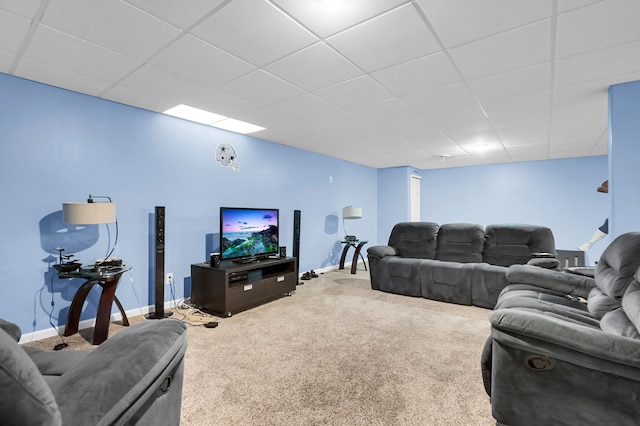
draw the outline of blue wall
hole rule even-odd
[[[640,157],[640,81],[611,86],[609,93],[609,151],[610,171],[611,222],[610,231],[612,236],[634,231],[640,231],[640,199],[638,187],[640,180],[640,168],[638,164]]]
[[[557,249],[576,250],[579,245],[589,240],[594,232],[608,216],[608,196],[596,191],[601,182],[608,178],[607,156],[591,157],[443,169],[422,170],[422,190],[421,194],[422,220],[439,223],[468,222],[484,225],[506,223],[524,223],[548,226],[553,231]],[[592,264],[599,259],[601,253],[608,243],[607,237],[593,246],[586,254],[587,263]]]
[[[61,204],[65,201],[82,201],[89,195],[108,195],[117,203],[119,239],[115,254],[134,267],[124,275],[117,293],[126,310],[144,313],[153,302],[153,214],[155,205],[165,205],[167,225],[165,271],[175,273],[176,295],[165,292],[166,300],[188,296],[190,289],[190,264],[204,260],[217,245],[220,206],[278,207],[281,212],[281,241],[291,249],[293,209],[302,210],[301,271],[337,265],[344,232],[367,238],[371,244],[386,243],[395,217],[408,218],[408,177],[415,169],[404,167],[378,170],[251,137],[240,135],[5,75],[0,73],[0,126],[3,154],[0,159],[1,194],[6,206],[1,210],[0,283],[2,290],[0,316],[18,323],[25,333],[50,330],[49,314],[54,325],[63,325],[71,299],[81,282],[58,280],[50,266],[59,245],[76,254],[80,261],[87,264],[104,255],[111,236],[104,225],[85,231],[81,238],[61,221]],[[555,234],[557,248],[571,250],[587,240],[608,214],[609,198],[595,189],[609,175],[607,156],[420,171],[422,220],[438,222],[511,223],[529,223],[549,226]],[[239,174],[216,163],[214,151],[220,142],[231,143],[238,151]],[[342,222],[341,211],[347,205],[363,207],[363,219]],[[99,292],[94,290],[81,318],[94,319]],[[588,262],[596,261],[609,240],[602,240],[588,252]]]
[[[412,174],[417,176],[421,175],[420,171],[410,167],[394,167],[378,169],[378,201],[380,205],[378,215],[378,235],[380,244],[387,244],[389,236],[394,225],[399,222],[405,222],[410,220],[410,177]]]
[[[60,245],[86,265],[105,254],[110,241],[106,225],[94,226],[79,239],[75,229],[62,223],[60,209],[64,201],[84,201],[89,194],[110,196],[117,205],[119,240],[114,254],[134,267],[122,277],[117,294],[127,311],[147,308],[154,300],[152,268],[154,206],[166,206],[166,238],[165,271],[175,273],[175,298],[188,297],[190,289],[190,265],[207,259],[210,249],[218,247],[219,206],[237,206],[279,208],[281,213],[281,243],[292,251],[293,209],[302,211],[300,271],[338,264],[342,235],[341,210],[346,204],[363,207],[364,218],[347,223],[349,233],[367,234],[376,240],[377,206],[377,173],[375,169],[247,136],[237,134],[6,75],[0,73],[0,122],[2,149],[0,160],[1,192],[5,205],[0,214],[2,230],[0,244],[0,285],[2,289],[0,316],[18,323],[25,333],[50,329],[49,312],[55,325],[64,325],[70,302],[81,281],[58,280],[51,266]],[[220,142],[231,143],[238,152],[239,174],[216,162],[215,149]],[[100,290],[94,288],[81,319],[94,319]],[[165,298],[170,301],[174,296],[166,289]]]

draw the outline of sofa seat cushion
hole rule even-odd
[[[506,278],[507,267],[492,265],[484,263],[476,263],[472,265],[471,294],[473,305],[490,309],[493,309],[497,302],[498,298],[502,291],[509,283]]]
[[[385,257],[379,261],[377,266],[379,274],[385,278],[379,280],[377,289],[382,291],[409,296],[421,296],[421,290],[419,272],[419,267],[420,261],[415,259],[398,257]]]
[[[429,299],[442,301],[466,305],[471,305],[471,292],[472,264],[468,264],[457,262],[447,262],[435,260],[423,260],[419,262],[419,269],[421,289],[422,296]]]
[[[466,223],[451,223],[440,226],[437,236],[437,243],[436,258],[437,260],[467,263],[478,262],[482,262],[482,254],[485,236],[483,227],[481,225]]]
[[[0,414],[3,425],[58,425],[62,423],[59,409],[52,392],[34,363],[14,338],[0,328]]]

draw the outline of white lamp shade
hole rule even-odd
[[[76,224],[99,224],[115,222],[116,220],[116,207],[114,202],[94,202],[90,203],[86,202],[65,202],[63,205],[63,220],[65,223]]]
[[[362,208],[349,206],[348,207],[344,207],[342,212],[343,216],[343,219],[358,219],[363,217],[362,214]]]

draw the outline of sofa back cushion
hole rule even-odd
[[[437,241],[436,260],[449,261],[465,263],[478,263],[482,262],[483,256],[482,254],[483,250],[485,235],[482,225],[467,223],[451,223],[441,225],[437,235]]]
[[[533,258],[532,253],[555,253],[555,243],[552,231],[547,227],[535,225],[519,225],[503,224],[501,225],[488,225],[486,228],[486,237],[483,255],[483,261],[494,265],[505,266],[510,266],[516,264],[525,264]]]
[[[609,244],[602,254],[599,261],[596,266],[595,277],[596,286],[606,295],[616,300],[620,301],[629,286],[632,282],[637,271],[640,266],[640,232],[633,232],[620,235]]]
[[[395,248],[402,257],[430,259],[434,259],[436,252],[436,238],[439,228],[438,224],[431,222],[403,222],[395,225],[390,236],[388,245]]]

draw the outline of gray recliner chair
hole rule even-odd
[[[640,233],[629,233],[618,237],[604,251],[595,271],[595,280],[567,273],[513,266],[519,272],[510,276],[526,282],[507,287],[500,296],[496,309],[490,316],[491,334],[484,348],[481,363],[485,387],[491,398],[492,414],[500,425],[598,425],[603,424],[636,425],[640,416],[638,401],[640,387]]]
[[[179,425],[182,392],[184,356],[187,344],[185,323],[177,320],[149,321],[134,325],[116,334],[95,349],[49,352],[22,346],[18,344],[21,333],[19,326],[0,318],[0,424],[9,425]]]

